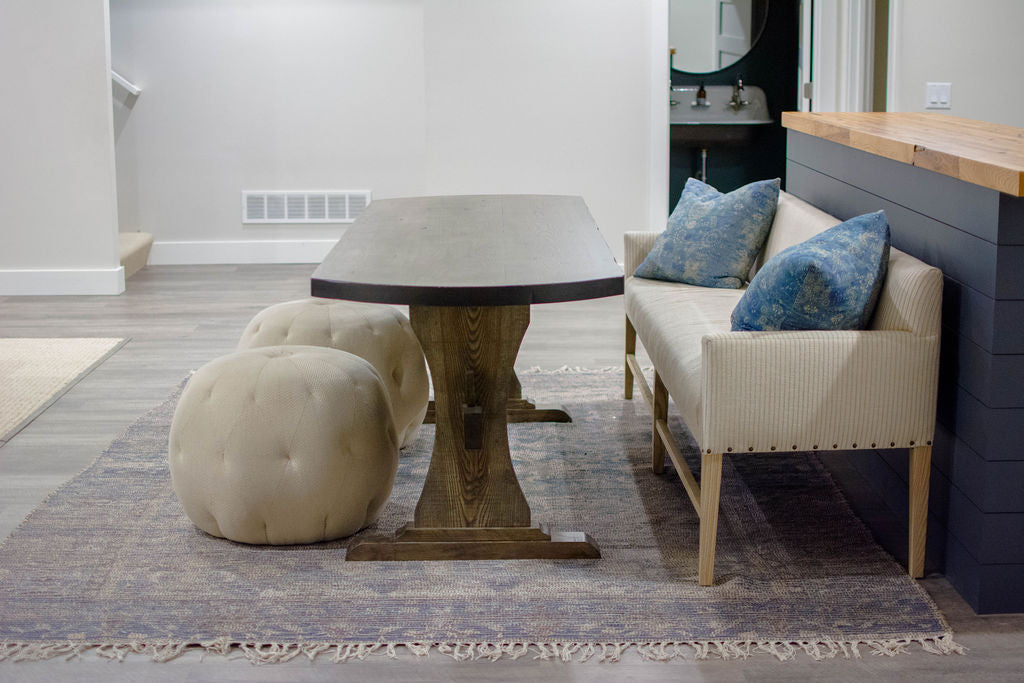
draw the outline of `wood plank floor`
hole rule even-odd
[[[49,492],[82,470],[130,423],[163,400],[189,371],[233,349],[244,326],[255,313],[270,304],[307,295],[313,265],[264,265],[256,266],[148,266],[129,280],[127,292],[118,297],[0,297],[0,337],[123,336],[132,340],[0,449],[0,538],[5,538]],[[543,681],[706,680],[711,681],[852,680],[874,679],[1024,681],[1024,615],[977,617],[942,577],[933,577],[923,582],[958,634],[956,639],[971,650],[966,657],[938,657],[915,650],[911,654],[892,658],[866,656],[862,660],[815,662],[802,655],[794,662],[781,663],[764,655],[745,661],[704,661],[644,662],[631,652],[619,664],[570,664],[532,660],[460,663],[436,654],[423,660],[403,655],[397,662],[381,657],[342,665],[294,660],[284,665],[254,667],[243,660],[189,655],[163,665],[136,658],[118,664],[88,654],[78,659],[15,664],[0,662],[0,680],[22,681],[87,680],[227,680],[282,681],[309,680],[414,681],[524,680]],[[621,366],[623,337],[622,299],[618,297],[577,303],[536,306],[516,367]]]

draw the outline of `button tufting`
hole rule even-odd
[[[386,387],[367,361],[333,350],[303,346],[290,348],[265,347],[240,351],[203,365],[193,376],[196,395],[184,394],[171,421],[169,466],[184,513],[206,532],[244,543],[275,544],[305,543],[352,535],[376,516],[377,508],[367,513],[373,502],[387,500],[398,459],[394,424]],[[308,404],[311,410],[340,416],[338,420],[320,421],[306,430],[294,454],[289,441]],[[334,494],[356,477],[362,485],[339,503]],[[313,481],[306,481],[313,460],[332,463]],[[251,405],[266,406],[277,395],[285,398],[274,405],[270,418],[261,410],[247,410]],[[345,455],[342,446],[359,449],[359,459]],[[207,399],[207,390],[218,379],[217,397]],[[268,376],[268,372],[277,391],[265,391]],[[244,520],[225,529],[224,519]],[[266,515],[249,515],[255,507],[266,511]],[[298,364],[282,360],[288,355],[301,360]],[[290,486],[298,478],[304,479],[302,487]],[[301,505],[303,516],[290,512]],[[329,511],[329,529],[322,525]],[[274,485],[278,479],[289,485]]]

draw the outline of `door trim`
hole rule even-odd
[[[873,88],[874,0],[829,0],[825,2],[805,0],[801,9],[801,25],[805,29],[801,34],[802,67],[807,69],[813,76],[813,101],[806,101],[801,91],[801,106],[807,106],[807,111],[871,111]]]

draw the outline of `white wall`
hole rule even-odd
[[[583,194],[614,252],[621,253],[621,232],[648,225],[651,123],[650,3],[633,0],[474,0],[297,0],[285,3],[268,0],[110,0],[114,68],[144,89],[130,112],[120,111],[117,148],[124,230],[145,229],[156,237],[150,263],[267,260],[319,260],[345,226],[253,226],[240,223],[240,192],[244,189],[371,189],[375,198],[406,195],[522,192]]]
[[[631,0],[558,0],[474,0],[425,0],[427,123],[426,192],[432,194],[521,193],[582,195],[613,252],[621,255],[623,231],[648,228],[648,195],[651,182],[649,161],[652,71],[649,52],[651,17],[648,4]],[[663,80],[660,89],[667,101],[667,89]]]
[[[295,1],[111,0],[113,63],[117,70],[143,88],[118,139],[120,186],[139,224],[122,224],[124,230],[142,229],[155,235],[151,263],[319,260],[343,231],[341,225],[242,225],[240,211],[242,190],[371,189],[377,198],[423,192],[424,110],[422,3],[417,0],[299,0]]]
[[[82,293],[115,294],[124,290],[123,269],[119,266],[106,0],[5,0],[0,3],[0,78],[5,94],[0,110],[0,138],[4,163],[0,165],[0,294],[59,294]]]
[[[952,83],[952,108],[946,112],[953,115],[1024,128],[1024,89],[1020,85],[1020,65],[1024,58],[1020,34],[1024,31],[1024,1],[1020,0],[890,0],[890,88],[887,106],[890,111],[925,112],[925,83],[932,81]]]

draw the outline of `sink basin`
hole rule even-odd
[[[751,140],[757,131],[757,126],[772,123],[768,121],[763,122],[725,124],[719,123],[672,124],[670,132],[670,138],[672,142],[687,144],[692,146],[707,147],[718,145],[730,145],[745,144]]]
[[[735,109],[729,105],[733,91],[732,86],[709,86],[705,87],[707,106],[698,106],[696,102],[697,86],[674,86],[670,93],[670,137],[673,142],[701,147],[722,144],[734,145],[749,142],[760,127],[773,123],[768,111],[765,95],[762,89],[756,86],[745,86],[741,96],[748,104]]]

